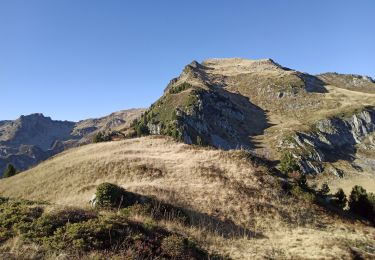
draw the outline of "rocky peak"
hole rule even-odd
[[[32,113],[34,114],[26,115],[22,115],[14,122],[25,123],[30,123],[34,124],[38,122],[48,122],[52,121],[51,117],[46,117],[41,113]]]
[[[0,121],[0,176],[8,163],[12,163],[18,170],[23,170],[67,148],[83,143],[91,142],[94,135],[99,131],[112,131],[117,130],[128,125],[144,111],[143,109],[132,109],[116,112],[103,118],[83,120],[77,123],[68,121],[62,121],[54,120],[39,113],[21,116],[15,120]]]

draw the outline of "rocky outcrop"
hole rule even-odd
[[[375,131],[375,108],[364,108],[363,110],[354,112],[352,115],[348,115],[341,117],[333,117],[322,120],[315,124],[312,130],[308,132],[298,132],[293,136],[284,142],[283,146],[291,151],[298,160],[302,171],[305,173],[311,173],[315,174],[320,173],[324,170],[323,165],[324,162],[333,162],[342,159],[353,161],[357,147],[368,135]]]
[[[371,93],[375,93],[375,81],[371,78],[372,77],[353,74],[349,74],[329,73],[324,73],[317,76],[323,81],[327,83],[326,84],[334,85],[338,87],[356,91],[366,92]]]
[[[119,111],[108,116],[96,119],[92,119],[84,120],[79,122],[61,121],[52,120],[50,117],[46,117],[42,114],[33,114],[21,117],[16,120],[0,121],[0,176],[10,162],[19,170],[24,170],[70,147],[76,146],[80,144],[91,142],[94,135],[100,131],[108,131],[117,130],[128,125],[144,111],[143,109],[133,109],[131,110]]]
[[[223,149],[252,148],[253,146],[250,140],[249,136],[259,134],[268,126],[266,116],[263,110],[255,105],[246,97],[238,93],[234,93],[226,89],[225,76],[216,74],[210,76],[211,68],[201,64],[193,62],[186,66],[181,75],[177,78],[172,80],[166,88],[162,97],[150,107],[141,120],[147,127],[151,134],[164,134],[173,136],[189,144],[201,144],[208,145]]]

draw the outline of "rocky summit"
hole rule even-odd
[[[302,171],[307,174],[333,173],[339,176],[364,168],[374,173],[374,152],[373,133],[375,129],[375,93],[375,83],[370,77],[332,73],[313,75],[284,67],[271,59],[251,60],[236,58],[225,59],[209,59],[199,63],[195,61],[185,67],[180,76],[171,80],[164,92],[163,96],[152,105],[140,119],[137,126],[152,134],[170,135],[188,144],[208,145],[227,150],[241,148],[248,149],[271,160],[278,160],[285,152],[290,152],[297,161]],[[366,153],[358,153],[365,149]]]

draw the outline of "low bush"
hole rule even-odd
[[[45,237],[50,236],[59,228],[64,226],[68,223],[75,223],[92,219],[97,217],[95,212],[74,208],[70,208],[61,210],[42,215],[42,216],[31,223],[20,228],[21,233],[23,233],[23,237],[28,240],[37,241],[41,242]]]
[[[105,142],[113,140],[112,139],[112,133],[108,133],[106,134],[102,132],[98,132],[94,137],[93,139],[93,143]]]
[[[115,243],[119,238],[118,231],[115,227],[115,224],[101,220],[97,219],[91,219],[86,221],[74,223],[67,223],[63,226],[58,228],[50,237],[44,239],[44,245],[48,248],[55,250],[64,250],[68,249],[74,251],[84,251],[105,249],[109,249],[112,245],[112,241]]]
[[[181,92],[185,90],[194,87],[190,84],[185,82],[183,83],[182,83],[176,86],[171,87],[169,91],[169,94],[176,94]]]
[[[96,194],[96,202],[98,207],[119,207],[123,200],[124,200],[125,194],[125,189],[114,184],[108,183],[102,183],[97,187]]]
[[[138,222],[130,221],[127,214],[120,214],[106,211],[101,214],[90,211],[74,208],[69,208],[43,213],[44,204],[27,201],[7,199],[0,197],[0,243],[16,236],[20,235],[18,242],[22,246],[38,248],[38,259],[59,254],[65,255],[67,259],[87,258],[93,254],[112,255],[121,259],[209,259],[208,255],[187,239],[179,235],[171,233],[157,226],[156,222],[150,221]],[[136,207],[135,205],[131,207],[140,212],[150,212],[149,207]],[[103,185],[102,187],[114,187],[111,185]],[[105,190],[114,190],[110,188]]]
[[[295,158],[294,158],[292,153],[288,151],[284,151],[282,154],[280,161],[280,169],[283,173],[287,174],[294,171],[299,171],[300,169],[300,168]]]
[[[10,201],[0,205],[0,228],[12,229],[20,225],[25,224],[31,223],[34,219],[38,218],[42,215],[43,211],[42,207],[32,206],[32,207],[24,203],[16,201]]]
[[[307,191],[300,186],[298,185],[292,185],[290,191],[290,193],[296,197],[300,198],[307,201],[314,202],[316,198],[314,194],[311,192]]]
[[[123,208],[132,205],[136,203],[140,200],[140,196],[134,193],[126,191],[125,189],[117,185],[110,183],[102,183],[97,187],[96,194],[96,207],[103,208]]]

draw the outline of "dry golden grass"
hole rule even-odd
[[[0,194],[4,196],[25,198],[35,200],[44,200],[62,205],[88,207],[88,201],[95,192],[96,185],[105,182],[116,183],[131,191],[147,195],[154,195],[161,200],[187,209],[194,220],[188,225],[172,220],[160,220],[159,224],[171,230],[178,231],[192,237],[205,248],[236,259],[281,258],[309,259],[314,258],[351,258],[350,246],[359,241],[364,245],[374,243],[374,229],[359,223],[351,223],[328,213],[310,202],[285,195],[280,188],[279,179],[267,172],[267,168],[261,165],[257,166],[245,159],[243,151],[224,151],[191,146],[176,142],[169,138],[155,136],[128,140],[88,145],[66,151],[42,163],[36,167],[13,177],[0,181]]]

